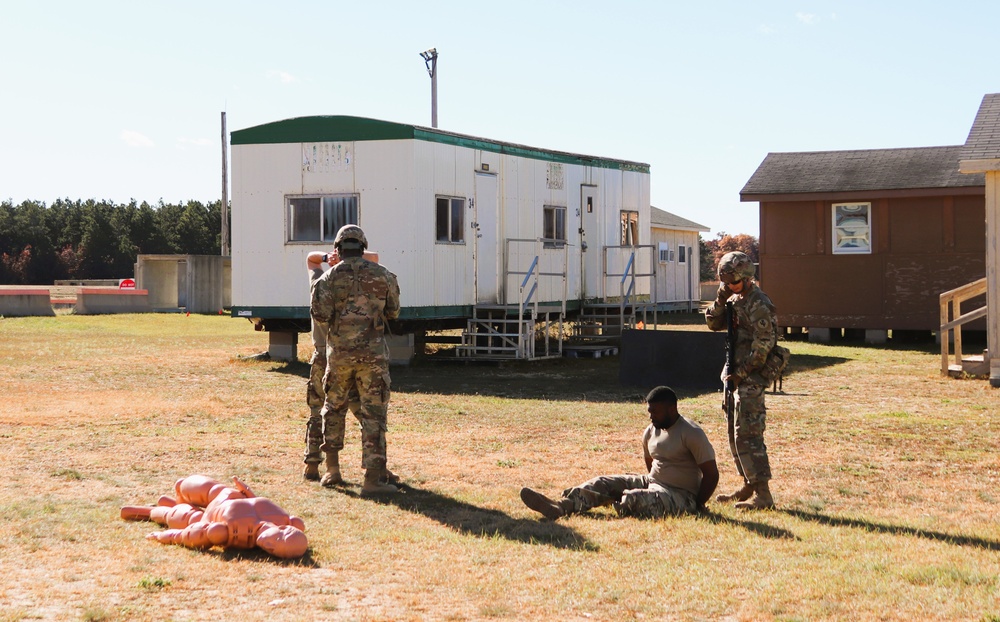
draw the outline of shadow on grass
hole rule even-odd
[[[1000,542],[972,536],[948,534],[941,532],[898,525],[889,525],[866,520],[832,516],[792,509],[779,509],[779,511],[804,521],[810,521],[830,526],[843,527],[843,526],[861,529],[872,532],[893,535],[913,536],[960,546],[978,547],[993,551],[1000,551]]]
[[[638,517],[634,516],[621,517],[613,513],[587,512],[581,515],[597,520],[665,520],[693,518],[697,520],[705,520],[715,525],[726,525],[740,527],[745,529],[762,537],[773,539],[781,539],[800,540],[800,538],[790,531],[755,521],[735,519],[709,510],[695,515],[686,514],[681,516],[674,516],[659,518]]]
[[[791,531],[763,523],[749,520],[742,520],[728,517],[710,510],[697,516],[714,524],[735,526],[743,528],[764,538],[779,539],[800,540],[800,538]]]
[[[320,566],[312,557],[312,548],[308,549],[306,553],[302,557],[293,559],[284,559],[273,556],[258,548],[250,549],[244,549],[226,548],[217,553],[218,557],[224,561],[240,561],[245,560],[249,561],[266,562],[282,566],[295,566],[309,568],[319,568]]]
[[[554,522],[514,518],[501,511],[482,508],[433,491],[402,485],[400,493],[367,497],[371,501],[385,505],[391,505],[403,510],[425,516],[461,533],[479,538],[498,538],[530,544],[542,544],[565,549],[594,552],[600,548],[584,538],[571,528]],[[357,497],[358,493],[348,490],[341,490],[345,494]]]
[[[619,382],[620,362],[617,356],[597,358],[563,358],[534,361],[482,362],[465,362],[443,357],[433,358],[418,358],[409,366],[392,366],[391,371],[393,392],[412,394],[469,395],[497,398],[615,403],[631,403],[642,409],[645,395],[653,387],[624,386]],[[802,395],[795,392],[794,373],[833,366],[847,362],[848,358],[807,354],[794,354],[784,378],[782,392],[786,395]],[[308,363],[295,361],[286,363],[270,363],[274,372],[308,378],[310,367]],[[689,398],[721,391],[721,385],[716,389],[699,389],[674,386],[681,398]],[[669,377],[664,377],[663,383],[670,385]],[[718,374],[713,370],[713,380]]]
[[[786,379],[796,372],[805,371],[809,371],[817,369],[831,367],[848,362],[850,359],[844,357],[834,356],[827,356],[808,354],[793,353],[784,374]]]

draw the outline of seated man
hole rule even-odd
[[[599,506],[613,505],[620,516],[658,517],[701,511],[717,486],[719,477],[714,450],[701,427],[678,413],[676,395],[672,389],[660,385],[645,397],[651,422],[642,435],[643,452],[648,475],[609,475],[596,477],[578,486],[565,490],[559,500],[553,500],[529,488],[522,488],[520,495],[526,506],[552,520],[572,514],[582,513]]]
[[[303,519],[289,514],[268,498],[257,497],[239,478],[233,477],[234,488],[202,475],[193,475],[177,481],[175,485],[176,498],[162,496],[155,507],[141,506],[126,506],[121,509],[122,518],[128,520],[152,520],[171,529],[149,533],[146,538],[164,543],[177,544],[190,548],[203,550],[216,546],[250,549],[256,546],[277,557],[294,558],[303,556],[308,548]]]

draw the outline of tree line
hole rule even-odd
[[[0,202],[0,284],[47,285],[59,280],[117,279],[132,276],[138,254],[182,254],[219,255],[221,247],[221,200],[206,204],[198,201],[188,201],[182,204],[135,202],[117,204],[109,201],[60,199],[49,205],[35,201],[26,201],[16,205],[9,201]]]
[[[194,200],[181,204],[135,202],[117,204],[108,201],[59,199],[49,205],[34,200],[15,205],[9,201],[0,202],[0,284],[48,285],[57,280],[117,279],[133,275],[137,254],[178,254],[219,255],[221,250],[220,201],[205,204]],[[722,232],[713,240],[700,239],[701,280],[714,280],[717,262],[725,252],[737,250],[747,253],[754,262],[759,261],[758,242],[756,237],[745,234],[732,235]]]

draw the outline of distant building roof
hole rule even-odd
[[[824,195],[853,193],[876,194],[880,191],[898,191],[931,190],[933,194],[943,194],[942,191],[962,189],[970,190],[986,186],[983,174],[970,175],[959,173],[959,158],[964,146],[940,146],[935,147],[784,153],[769,153],[740,192],[741,200],[746,201],[760,200],[772,195]]]
[[[960,160],[981,160],[1000,159],[1000,94],[988,94],[984,97],[966,142],[960,153]]]
[[[681,229],[703,232],[710,231],[710,228],[679,216],[661,209],[651,206],[650,209],[651,225],[658,228]]]

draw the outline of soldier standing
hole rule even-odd
[[[310,410],[306,433],[306,450],[304,456],[305,466],[303,476],[306,480],[319,481],[327,487],[342,483],[342,479],[339,468],[339,462],[335,459],[321,481],[319,473],[319,465],[323,460],[323,453],[320,448],[324,441],[322,409],[325,399],[323,380],[326,370],[327,362],[326,341],[327,325],[311,317],[311,335],[314,348],[310,363],[310,375],[307,384],[307,393],[306,400]],[[314,250],[307,255],[307,264],[311,292],[316,282],[323,274],[322,264],[327,263],[331,266],[340,261],[336,253],[332,254]],[[352,389],[349,401],[350,410],[360,422],[360,406],[356,389]],[[377,255],[369,254],[375,256],[369,260],[377,262]]]
[[[736,507],[743,509],[762,509],[775,507],[769,487],[771,472],[764,438],[766,410],[764,392],[769,382],[768,358],[777,343],[777,321],[775,308],[769,298],[754,282],[756,269],[749,256],[741,252],[729,252],[722,257],[718,266],[719,287],[717,299],[706,312],[707,326],[714,331],[727,330],[727,303],[731,303],[736,329],[735,351],[732,355],[732,367],[724,367],[722,374],[725,383],[732,383],[734,404],[729,427],[729,443],[736,467],[744,482],[742,487],[733,493],[717,495],[719,502],[737,501]]]
[[[355,224],[340,228],[334,243],[340,261],[315,281],[311,291],[311,314],[315,322],[326,324],[327,364],[324,380],[325,399],[322,411],[324,441],[321,450],[326,453],[326,485],[340,482],[339,453],[343,446],[345,421],[351,390],[356,389],[359,395],[362,439],[362,466],[366,471],[361,494],[395,493],[398,488],[386,482],[386,427],[390,385],[388,346],[384,334],[386,321],[397,318],[399,311],[399,290],[396,276],[381,265],[364,259],[363,254],[368,245],[364,232]]]
[[[302,475],[306,480],[320,481],[319,464],[322,460],[321,446],[323,441],[323,421],[321,412],[325,399],[322,382],[326,367],[326,325],[311,317],[311,335],[314,347],[310,362],[310,376],[307,382],[307,391],[306,400],[310,410],[306,434],[306,449],[304,457],[305,467]],[[307,267],[309,272],[310,292],[323,273],[321,265],[329,260],[328,253],[313,251],[307,257]],[[339,479],[339,462],[337,475]],[[332,485],[328,481],[326,485]]]

